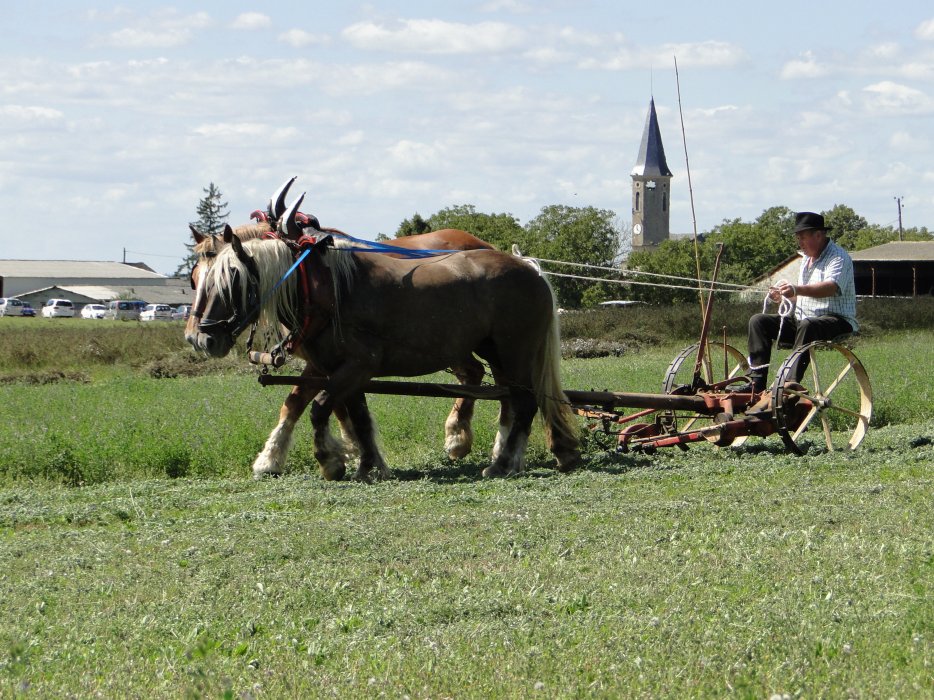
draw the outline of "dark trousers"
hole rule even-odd
[[[783,322],[778,314],[769,314],[762,313],[751,316],[748,326],[748,360],[751,367],[762,367],[758,369],[751,369],[749,375],[757,391],[762,391],[766,387],[768,370],[772,347],[777,338],[780,346],[797,348],[817,340],[830,340],[842,335],[852,333],[852,328],[848,321],[836,316],[820,316],[797,321],[794,317],[786,317]],[[799,382],[810,361],[806,355],[795,369],[794,378]],[[779,328],[782,332],[779,338]]]

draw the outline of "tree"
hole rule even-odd
[[[776,206],[765,210],[754,222],[748,223],[736,219],[724,222],[713,229],[704,239],[704,247],[715,247],[718,242],[724,244],[719,280],[726,282],[745,284],[782,262],[795,252],[797,245],[793,234],[794,222],[794,212],[785,206]],[[712,267],[708,273],[702,272],[702,277],[709,279]]]
[[[228,204],[222,201],[222,194],[212,181],[207,188],[202,188],[205,195],[199,202],[196,210],[198,219],[190,224],[201,233],[207,235],[221,234],[229,216],[227,209]],[[187,275],[197,262],[197,256],[194,252],[194,242],[185,244],[188,254],[175,271],[176,276]]]
[[[692,301],[697,299],[697,291],[693,289],[680,289],[675,287],[695,287],[696,283],[689,281],[696,279],[698,266],[693,239],[663,241],[654,251],[635,251],[628,257],[627,268],[630,272],[642,271],[650,274],[682,279],[666,279],[661,277],[629,275],[635,281],[629,293],[630,298],[651,303],[667,303]],[[712,270],[713,259],[709,259],[708,251],[714,249],[697,242],[701,260],[700,264],[703,277],[705,270]]]
[[[448,228],[464,230],[500,249],[506,251],[510,250],[512,245],[517,243],[521,245],[525,236],[524,231],[517,219],[508,213],[494,214],[485,214],[476,211],[474,205],[457,205],[439,211],[428,219],[429,230],[438,230]]]
[[[832,227],[831,236],[840,246],[847,250],[857,250],[854,244],[864,231],[871,227],[865,218],[859,215],[851,208],[845,205],[838,204],[829,210],[822,212],[826,224]]]
[[[423,219],[419,213],[415,213],[411,219],[407,219],[402,222],[395,233],[396,238],[426,233],[432,230],[428,222]]]
[[[523,253],[535,257],[587,265],[613,267],[621,247],[621,236],[614,224],[615,212],[588,207],[579,208],[560,205],[544,206],[539,215],[526,225]],[[585,301],[594,304],[608,296],[606,286],[592,281],[552,276],[551,282],[559,304],[566,307],[577,308]],[[578,274],[582,276],[599,276],[585,270],[582,272],[574,268],[564,268],[558,271],[564,274]]]

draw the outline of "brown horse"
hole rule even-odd
[[[256,476],[281,474],[293,440],[294,428],[315,393],[299,385],[292,390],[280,409],[279,420],[253,464],[253,471]],[[445,229],[392,240],[392,245],[403,249],[420,250],[448,249],[453,250],[494,249],[491,245],[465,231],[454,229]],[[471,452],[473,441],[472,420],[475,400],[466,398],[457,398],[445,423],[445,451],[451,459],[461,459]],[[199,257],[191,272],[191,284],[194,289],[203,270],[210,268],[219,252],[228,246],[223,236],[202,234],[190,226],[195,243],[194,251]],[[258,238],[271,233],[274,229],[267,214],[257,210],[250,216],[258,223],[239,226],[232,231],[243,241]],[[479,384],[483,378],[485,369],[472,357],[470,362],[460,367],[451,367],[455,375],[462,384]],[[345,442],[350,446],[357,442],[350,417],[343,406],[336,406],[335,411]],[[332,228],[321,228],[313,217],[304,217],[308,225],[307,231],[346,237],[343,232]],[[283,212],[282,195],[288,188],[288,182],[270,201],[270,215],[282,217]],[[305,367],[302,376],[320,376],[310,364]],[[186,333],[195,332],[196,323],[189,317]]]
[[[320,376],[328,376],[328,388],[315,395],[311,411],[316,455],[325,478],[342,478],[345,472],[343,451],[327,426],[333,407],[344,404],[352,418],[360,450],[358,478],[367,479],[374,466],[381,478],[389,472],[377,448],[362,386],[374,376],[422,376],[448,367],[475,364],[474,353],[489,363],[495,382],[509,388],[509,397],[504,403],[491,465],[484,470],[484,476],[508,475],[522,470],[528,436],[535,413],[541,409],[548,443],[562,471],[572,469],[579,461],[577,430],[560,385],[557,318],[551,289],[538,270],[514,256],[494,250],[477,250],[418,260],[349,252],[342,241],[330,237],[316,243],[307,258],[305,273],[313,295],[299,305],[294,274],[274,289],[294,261],[290,247],[277,239],[240,242],[230,230],[231,246],[219,254],[213,267],[200,279],[192,314],[194,328],[185,333],[188,341],[197,349],[216,357],[227,355],[251,310],[249,300],[263,299],[259,324],[299,328],[307,315],[315,319],[317,332],[306,334],[298,352]]]

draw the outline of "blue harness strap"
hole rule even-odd
[[[346,238],[355,244],[349,248],[344,249],[360,253],[389,253],[398,255],[405,258],[423,258],[456,253],[463,251],[450,249],[410,249],[374,241],[367,241],[344,234]]]

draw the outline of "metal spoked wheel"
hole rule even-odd
[[[872,414],[872,389],[867,372],[855,355],[846,346],[826,341],[816,341],[792,352],[779,368],[772,390],[772,408],[776,429],[789,451],[803,455],[802,439],[807,431],[813,440],[824,444],[828,451],[855,449],[865,437]],[[809,363],[798,382],[796,368],[803,362]]]
[[[744,375],[748,372],[748,365],[744,354],[731,345],[715,341],[708,341],[700,369],[701,379],[708,385],[721,381]],[[696,343],[681,351],[668,367],[663,384],[663,392],[667,394],[684,391],[683,387],[691,388],[700,344]],[[661,419],[667,431],[688,430],[700,421],[711,421],[711,416],[682,411],[669,410],[660,412]]]

